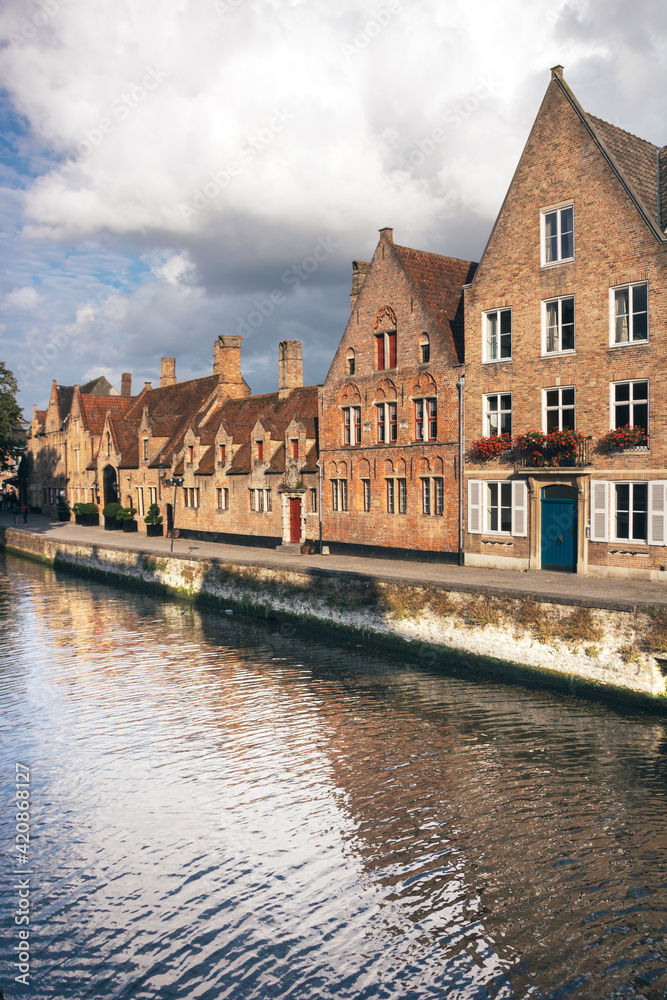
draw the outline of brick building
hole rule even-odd
[[[565,569],[593,575],[657,576],[667,564],[665,515],[667,482],[667,374],[665,365],[667,306],[666,274],[667,151],[584,112],[563,78],[562,67],[556,67],[481,261],[465,297],[466,359],[466,563],[471,565]],[[503,433],[508,450],[485,458]]]
[[[394,245],[392,229],[384,228],[371,263],[354,261],[350,317],[321,391],[319,448],[324,482],[322,507],[323,537],[334,552],[383,550],[399,554],[417,551],[444,558],[458,551],[458,380],[463,370],[463,286],[473,276],[475,264]]]

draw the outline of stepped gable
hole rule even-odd
[[[477,266],[475,262],[453,258],[401,246],[394,244],[394,249],[398,254],[408,275],[421,294],[424,304],[433,317],[438,327],[460,362],[464,360],[464,337],[463,286],[472,280]]]
[[[660,202],[660,147],[586,112],[586,116],[598,138],[602,142],[638,198],[655,226],[662,229],[661,221],[662,209]]]

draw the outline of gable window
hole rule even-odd
[[[512,351],[512,315],[511,308],[490,311],[483,314],[483,326],[484,362],[490,362],[511,359]]]
[[[546,432],[568,430],[575,430],[575,387],[559,387],[544,390],[544,424]]]
[[[543,346],[543,353],[560,353],[575,350],[575,320],[574,299],[573,295],[561,298],[545,301],[543,305],[543,329],[544,333]]]
[[[614,487],[615,515],[615,539],[646,542],[647,536],[648,486],[647,482],[635,483],[616,483]]]
[[[437,437],[437,400],[434,398],[430,399],[415,399],[415,441],[424,441],[435,440]]]
[[[626,426],[640,426],[647,438],[649,429],[648,418],[649,384],[647,380],[612,383],[611,389],[611,410],[612,430]]]
[[[298,459],[298,446],[299,442],[298,439],[290,439],[290,453],[292,459]]]
[[[512,433],[512,393],[504,393],[484,396],[484,432],[486,437],[494,437]]]
[[[423,333],[420,337],[419,353],[420,357],[420,364],[426,364],[430,362],[430,339],[428,333]]]
[[[361,445],[361,407],[353,406],[343,408],[343,440],[345,445]]]
[[[219,462],[224,465],[226,461],[226,444],[219,444]]]
[[[194,446],[188,446],[188,462],[191,464],[195,463],[194,462]]]
[[[369,512],[371,509],[371,486],[370,479],[362,479],[363,501],[363,508],[364,512]]]
[[[375,335],[376,345],[376,358],[377,370],[381,370],[392,369],[396,367],[396,330],[391,331],[387,331]]]
[[[617,288],[610,289],[610,305],[611,345],[646,341],[648,337],[648,287],[646,281]]]
[[[107,446],[106,444],[107,452],[106,450],[107,457],[110,457],[111,445],[111,437],[109,432],[108,431],[106,436],[107,442]]]
[[[354,349],[349,349],[347,353],[347,375],[354,375],[356,367],[356,360],[355,353]]]
[[[264,457],[264,440],[256,440],[257,452],[257,457],[258,461],[263,461]]]
[[[148,460],[148,439],[143,439],[143,458],[145,461]]]
[[[331,479],[332,493],[332,509],[335,511],[348,511],[347,479]]]
[[[378,443],[389,443],[396,442],[397,438],[397,403],[381,403],[376,405],[377,415],[377,439]]]
[[[542,265],[549,265],[574,258],[574,235],[573,204],[541,212],[542,256]]]

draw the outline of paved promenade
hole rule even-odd
[[[650,604],[667,606],[667,588],[665,584],[647,580],[603,579],[544,571],[512,571],[485,569],[415,561],[345,556],[304,556],[297,552],[204,542],[188,539],[174,539],[173,554],[177,558],[216,560],[238,564],[285,568],[301,571],[350,574],[393,583],[402,582],[413,584],[434,583],[450,590],[517,597],[622,610],[630,610]],[[19,530],[68,543],[79,543],[170,556],[171,538],[149,538],[139,533],[108,532],[101,528],[81,527],[72,522],[59,522],[44,516],[30,514],[26,530],[19,516]],[[12,513],[0,512],[0,528],[14,528],[14,519]]]

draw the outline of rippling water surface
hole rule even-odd
[[[543,693],[470,681],[425,664],[377,657],[358,647],[335,648],[309,634],[63,577],[22,560],[2,560],[0,718],[3,782],[3,846],[14,844],[14,808],[9,806],[16,760],[32,767],[31,914],[32,979],[27,990],[5,962],[5,997],[236,1000],[359,998],[661,998],[667,996],[667,833],[667,730],[662,721]],[[5,941],[14,944],[16,895],[10,874],[3,879]]]

